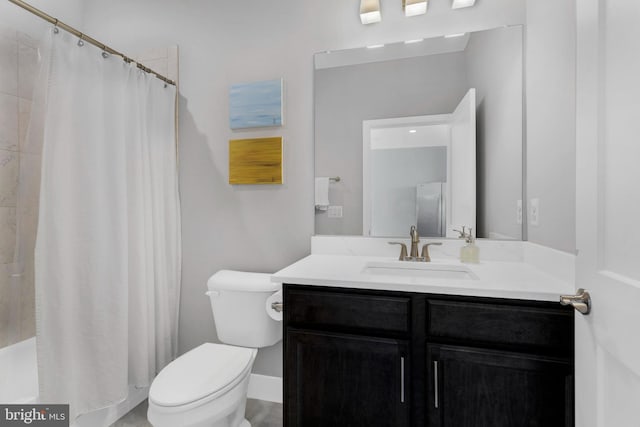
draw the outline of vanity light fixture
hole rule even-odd
[[[385,46],[384,44],[374,44],[376,45],[372,45],[366,46],[368,50],[369,49],[374,49],[381,48]]]
[[[380,4],[379,0],[360,0],[360,16],[362,24],[368,24],[380,22],[382,19],[381,17]]]
[[[424,41],[424,39],[420,38],[422,39],[416,39],[408,40],[404,41],[405,44],[409,44],[418,43]]]
[[[406,17],[421,15],[426,13],[427,9],[427,0],[403,0],[403,9]]]
[[[409,130],[409,133],[413,133],[412,134],[417,132],[417,130],[413,129]]]
[[[469,7],[473,6],[475,4],[475,0],[452,0],[452,9],[455,9]]]

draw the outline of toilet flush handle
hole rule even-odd
[[[209,291],[205,292],[205,294],[210,297],[218,297],[220,294],[220,292],[218,291]]]

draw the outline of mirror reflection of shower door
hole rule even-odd
[[[416,185],[416,222],[419,235],[427,237],[444,237],[446,233],[446,220],[445,205],[446,184],[443,182],[434,182],[430,183],[424,183]]]

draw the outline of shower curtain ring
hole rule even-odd
[[[53,32],[55,33],[53,34],[57,34],[59,33],[58,22],[59,22],[58,19],[55,19]]]
[[[107,59],[110,55],[109,51],[108,53],[107,50],[107,46],[103,44],[102,43],[101,49],[102,47],[102,57],[105,59]]]
[[[80,47],[84,46],[84,43],[83,38],[84,34],[80,34],[80,37],[78,41],[77,45]]]

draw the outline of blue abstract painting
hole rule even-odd
[[[282,126],[282,79],[263,81],[231,85],[229,98],[230,102],[230,125],[231,129],[237,129],[257,127]]]

